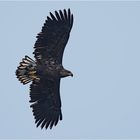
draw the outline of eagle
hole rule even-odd
[[[64,68],[62,64],[63,55],[65,47],[68,41],[73,24],[73,15],[70,10],[71,9],[65,9],[63,10],[54,11],[53,15],[50,11],[50,14],[45,21],[45,22],[40,33],[38,33],[36,37],[37,39],[34,45],[34,50],[33,55],[34,53],[35,60],[26,55],[22,60],[17,68],[16,72],[16,76],[21,83],[25,85],[26,84],[31,82],[30,89],[30,101],[28,101],[32,104],[30,106],[32,109],[33,114],[35,121],[36,127],[40,126],[42,128],[46,128],[44,129],[51,128],[57,125],[59,120],[62,120],[61,104],[60,89],[60,84],[61,78],[63,78],[69,76],[73,76],[72,72]]]

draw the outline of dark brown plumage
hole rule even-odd
[[[37,40],[34,46],[35,50],[34,53],[33,51],[35,57],[35,61],[30,58],[31,57],[25,56],[16,71],[17,78],[22,82],[20,83],[26,84],[32,81],[32,83],[30,87],[30,98],[31,98],[30,102],[32,103],[31,106],[37,127],[39,126],[46,128],[56,126],[59,120],[62,120],[61,104],[60,93],[60,82],[61,78],[68,76],[73,76],[73,74],[69,71],[63,68],[62,63],[63,54],[64,50],[69,38],[70,33],[73,23],[73,16],[70,11],[70,9],[69,8],[66,12],[65,8],[63,11],[59,10],[60,11],[55,11],[55,15],[51,13],[50,14],[47,18],[41,31],[37,36]]]

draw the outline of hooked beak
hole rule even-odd
[[[73,77],[73,73],[70,73],[69,76]]]

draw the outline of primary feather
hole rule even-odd
[[[55,11],[55,15],[54,16],[51,12],[50,15],[51,16],[46,18],[48,19],[45,21],[43,28],[42,26],[42,31],[38,34],[37,39],[37,40],[34,47],[35,49],[34,53],[35,55],[36,60],[40,62],[41,61],[47,60],[51,58],[55,59],[57,62],[61,64],[62,62],[62,60],[64,49],[66,45],[69,38],[69,36],[73,23],[73,16],[70,11],[70,9],[69,8],[67,12],[64,8],[64,11],[59,10],[59,12]]]

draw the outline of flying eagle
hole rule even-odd
[[[32,82],[30,86],[30,100],[32,111],[35,119],[36,127],[40,126],[42,128],[46,128],[46,130],[49,126],[50,130],[53,126],[56,126],[59,120],[62,120],[61,104],[60,93],[60,82],[61,78],[69,76],[73,76],[72,72],[69,72],[71,71],[65,69],[62,64],[63,53],[66,45],[68,41],[73,24],[73,15],[69,8],[68,10],[64,9],[64,10],[55,11],[53,15],[50,11],[50,16],[47,16],[47,18],[43,26],[41,31],[37,36],[37,41],[35,42],[33,55],[34,53],[35,60],[34,60],[27,56],[24,57],[20,63],[21,64],[17,67],[16,74],[17,77],[21,83],[26,84],[30,82]]]

